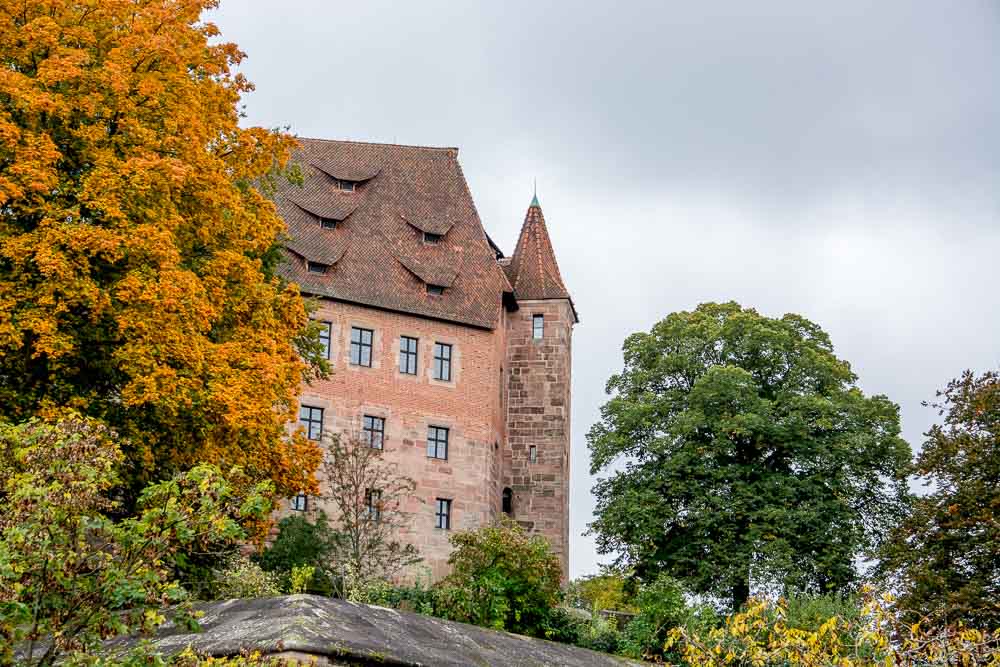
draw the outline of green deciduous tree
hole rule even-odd
[[[457,532],[450,540],[454,549],[448,561],[453,570],[437,587],[436,613],[446,618],[538,637],[545,636],[549,618],[560,597],[561,565],[544,536],[529,536],[515,521],[506,518],[474,530]]]
[[[913,499],[912,512],[893,534],[884,550],[880,570],[901,593],[900,606],[918,616],[930,615],[935,624],[961,622],[991,630],[1000,626],[1000,372],[992,371],[979,376],[967,371],[938,394],[939,400],[933,404],[944,418],[943,423],[930,428],[913,471],[927,483],[930,492]]]
[[[138,499],[138,515],[118,521],[109,518],[115,503],[107,498],[119,481],[116,471],[123,458],[112,433],[94,422],[75,419],[49,425],[35,421],[19,426],[0,425],[0,616],[0,664],[12,664],[14,642],[23,642],[24,653],[17,664],[51,665],[63,654],[89,650],[101,639],[121,633],[152,629],[164,621],[163,608],[185,602],[185,591],[171,576],[172,566],[180,550],[203,550],[244,538],[241,523],[263,520],[271,506],[265,497],[273,491],[264,483],[246,496],[237,495],[216,467],[201,465],[170,480],[148,486]],[[175,619],[188,625],[194,622],[187,606],[174,606]]]
[[[817,325],[795,314],[773,320],[734,303],[701,305],[695,311],[674,313],[645,333],[633,334],[624,343],[625,368],[608,382],[610,398],[588,436],[592,472],[609,474],[596,484],[597,518],[592,525],[601,553],[617,553],[620,566],[630,567],[646,581],[662,569],[695,591],[726,597],[737,607],[747,600],[752,585],[821,591],[846,587],[856,578],[855,559],[874,546],[902,512],[909,448],[899,435],[898,407],[883,396],[864,396],[848,363],[835,356],[829,337]]]

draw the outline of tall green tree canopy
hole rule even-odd
[[[286,228],[261,187],[285,162],[294,140],[283,133],[239,126],[241,96],[252,87],[235,69],[244,56],[234,44],[218,41],[216,28],[201,18],[216,0],[0,0],[0,418],[16,422],[35,416],[50,418],[72,408],[114,427],[124,443],[133,491],[201,461],[242,466],[253,478],[270,478],[284,494],[311,488],[320,453],[313,443],[285,436],[284,425],[295,417],[297,388],[317,347],[308,345],[309,318],[297,290],[273,275],[278,239]]]
[[[881,568],[901,594],[900,606],[917,614],[910,622],[924,615],[933,616],[936,621],[956,621],[990,630],[1000,626],[1000,372],[992,371],[978,376],[968,371],[940,392],[935,406],[945,419],[928,432],[915,466],[915,473],[927,484],[929,493],[914,498],[912,512],[895,530],[884,551]]]
[[[618,564],[633,568],[640,578],[650,580],[662,569],[698,592],[728,597],[736,607],[747,599],[751,585],[800,590],[825,590],[846,587],[856,579],[855,558],[870,548],[900,515],[905,497],[905,469],[911,452],[900,436],[898,407],[883,396],[864,396],[848,363],[835,357],[829,336],[810,320],[791,314],[773,320],[735,303],[708,303],[691,312],[672,313],[646,333],[633,334],[624,343],[625,369],[607,382],[610,398],[588,436],[592,473],[608,473],[595,487],[597,510],[592,526],[600,552],[618,554]]]

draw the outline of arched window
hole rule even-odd
[[[503,513],[509,516],[512,516],[512,490],[509,488],[504,488],[502,495],[502,509]]]

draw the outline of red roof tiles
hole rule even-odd
[[[305,293],[488,328],[496,327],[504,292],[512,291],[482,226],[457,159],[457,149],[419,147],[310,139],[300,139],[300,146],[292,156],[305,175],[304,186],[280,185],[275,201],[289,228],[288,259],[282,269],[287,278],[299,284]],[[307,272],[308,261],[331,265],[325,275]],[[426,284],[440,285],[446,288],[441,296],[428,297]],[[336,179],[357,183],[353,192],[338,189]],[[424,232],[443,235],[437,243],[424,243]],[[321,217],[340,221],[334,229],[321,227]]]
[[[568,299],[572,306],[572,300],[568,291],[563,282],[541,208],[535,199],[529,207],[515,250],[509,262],[503,265],[506,274],[514,289],[515,298],[521,300]]]

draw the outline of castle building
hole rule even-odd
[[[529,205],[514,253],[506,258],[484,229],[457,158],[457,149],[304,139],[292,158],[303,170],[304,184],[279,186],[275,201],[287,225],[285,276],[319,302],[313,317],[321,323],[321,337],[333,374],[301,387],[300,423],[309,437],[319,440],[322,432],[360,432],[371,445],[381,447],[417,485],[410,526],[402,539],[417,546],[435,579],[446,574],[450,531],[478,527],[506,512],[530,531],[547,537],[568,573],[571,339],[578,316],[561,276],[537,197]],[[300,496],[290,501],[288,511],[323,509],[323,499]]]

